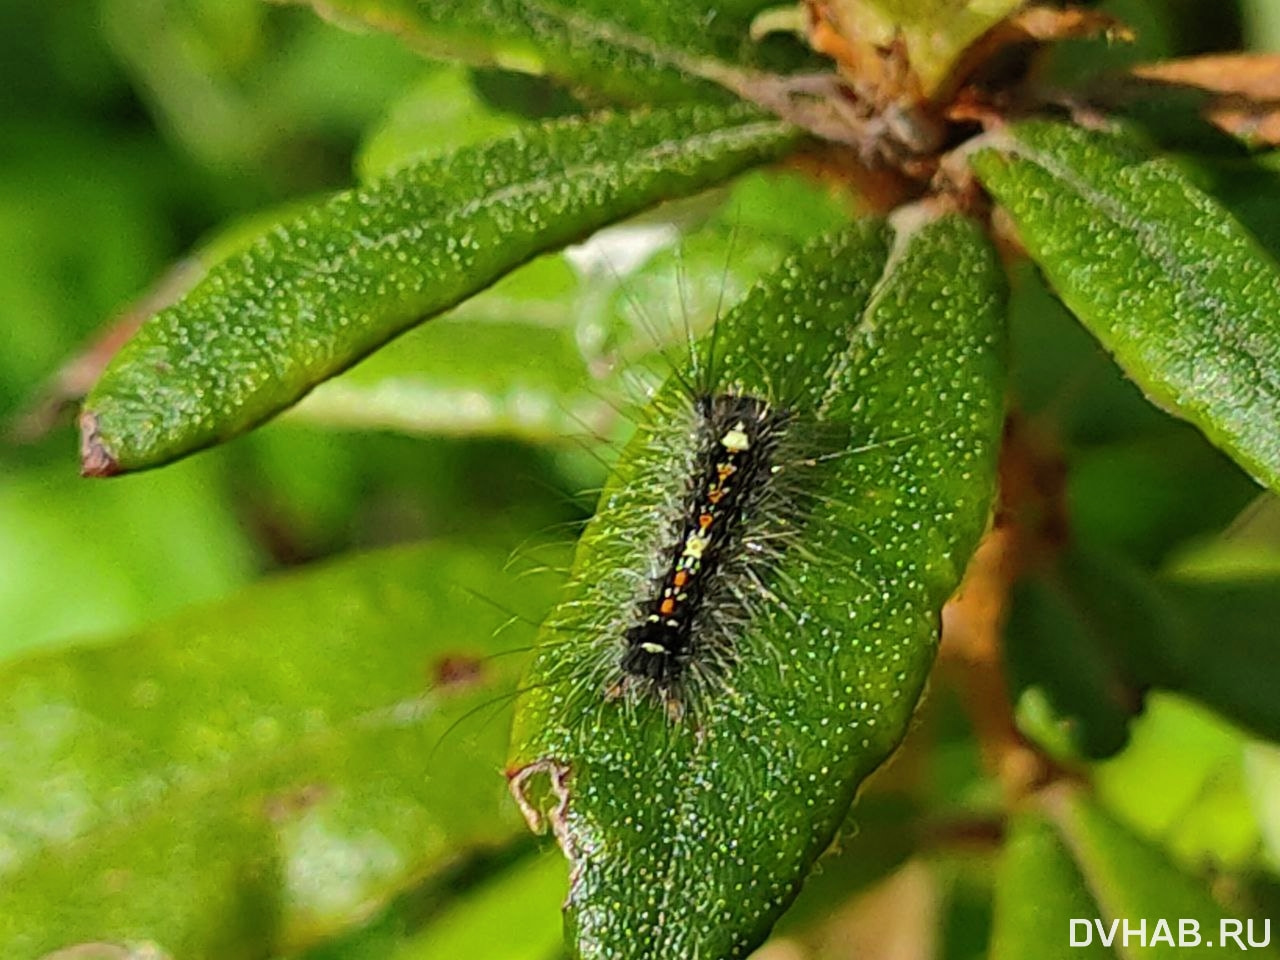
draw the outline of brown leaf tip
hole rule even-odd
[[[87,410],[80,415],[79,421],[81,436],[80,451],[81,475],[85,477],[111,477],[121,472],[119,464],[106,448],[100,438],[97,415]]]

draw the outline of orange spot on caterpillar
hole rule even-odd
[[[675,610],[676,604],[673,598],[668,597],[663,600],[660,607],[660,613],[664,615],[671,615]]]
[[[712,515],[704,513],[699,516],[698,521],[700,529],[706,531],[712,524],[714,519]]]

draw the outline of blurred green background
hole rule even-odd
[[[79,479],[71,417],[38,437],[29,414],[62,363],[191,252],[236,242],[232,225],[376,174],[409,155],[499,133],[521,119],[582,110],[569,95],[523,78],[426,63],[388,36],[345,33],[303,9],[242,0],[0,0],[0,583],[0,655],[2,659],[129,631],[192,605],[227,597],[269,572],[361,548],[432,538],[506,547],[584,517],[604,469],[582,444],[540,442],[571,430],[545,422],[564,408],[516,417],[521,397],[484,397],[502,407],[471,422],[462,385],[426,396],[373,392],[428,355],[411,338],[300,414],[161,471],[100,482]],[[1014,404],[1064,453],[1076,544],[1149,573],[1249,564],[1280,570],[1274,529],[1220,539],[1259,494],[1254,485],[1192,430],[1150,407],[1024,266],[1014,275]],[[550,394],[583,401],[567,418],[594,430],[626,388],[595,383],[590,360],[636,333],[635,303],[652,312],[639,326],[665,323],[678,265],[696,302],[709,310],[727,283],[730,297],[795,241],[855,204],[786,176],[758,173],[725,194],[666,210],[635,227],[637,262],[609,270],[587,255],[537,262],[473,307],[471,318],[555,329],[546,346]],[[848,956],[838,923],[881,946],[908,935],[873,918],[891,904],[914,921],[925,903],[935,930],[903,956],[981,957],[990,920],[990,847],[949,842],[947,823],[986,824],[1000,812],[962,716],[945,685],[938,686],[905,753],[880,778],[861,814],[861,837],[884,847],[868,864],[828,868],[770,948],[772,958]],[[1276,749],[1175,693],[1152,696],[1123,750],[1095,768],[1098,795],[1114,814],[1187,865],[1248,877],[1246,896],[1271,904],[1280,857],[1280,761]],[[1078,63],[1236,48],[1280,50],[1277,0],[1118,0],[1103,5],[1143,31],[1137,52],[1072,44],[1058,53],[1064,76]],[[556,857],[522,862],[456,929],[477,929],[534,889],[539,919],[562,881]],[[926,874],[908,870],[833,914],[829,908],[901,861],[932,823]],[[400,922],[384,919],[316,957],[383,956],[371,945]],[[1267,219],[1221,177],[1218,190],[1246,219]],[[468,955],[446,922],[431,956]],[[502,376],[501,361],[476,353],[477,383]],[[759,241],[739,243],[727,273],[723,263],[735,230]],[[432,372],[440,383],[466,369]]]

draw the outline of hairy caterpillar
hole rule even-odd
[[[838,367],[848,342],[823,336],[820,323],[787,310],[785,288],[771,309],[795,325],[799,338],[767,342],[755,325],[760,303],[720,316],[719,304],[708,334],[689,342],[683,358],[663,354],[670,368],[667,382],[639,413],[635,436],[624,455],[662,462],[661,477],[614,479],[602,495],[592,527],[609,529],[598,545],[579,544],[579,569],[585,552],[593,549],[622,562],[608,564],[616,577],[594,583],[591,599],[569,601],[544,625],[542,649],[565,665],[540,687],[567,680],[584,701],[660,704],[671,721],[690,717],[695,727],[705,699],[731,681],[733,664],[742,657],[767,656],[782,666],[780,652],[768,647],[751,650],[742,642],[744,629],[766,607],[788,610],[788,590],[773,573],[790,546],[803,549],[802,530],[830,462],[878,446],[876,437],[850,451],[848,428],[824,414],[822,382]],[[884,243],[882,228],[862,226],[837,239],[831,256],[853,237],[871,259]],[[832,317],[841,326],[853,317]]]
[[[531,826],[550,825],[573,866],[566,916],[570,936],[582,957],[676,956],[713,959],[744,956],[796,894],[807,867],[829,843],[862,779],[886,757],[902,736],[934,655],[940,611],[987,519],[1001,419],[1000,332],[1002,281],[998,263],[976,224],[924,211],[915,221],[857,224],[808,245],[731,309],[658,393],[619,459],[580,541],[564,597],[544,625],[517,711],[507,777]],[[723,464],[742,469],[752,448],[751,481],[718,532],[714,563],[698,568],[699,592],[679,600],[677,579]],[[675,599],[666,631],[644,626]],[[711,544],[693,542],[705,561]]]
[[[705,705],[719,692],[732,691],[735,663],[767,660],[786,673],[786,653],[747,629],[764,615],[799,616],[795,585],[779,567],[790,550],[822,551],[805,541],[804,528],[837,460],[905,438],[853,437],[830,396],[832,379],[840,376],[855,312],[809,317],[793,294],[810,295],[784,283],[772,289],[759,288],[742,304],[718,319],[706,336],[693,345],[643,412],[635,434],[578,547],[578,595],[560,607],[544,627],[543,662],[551,670],[537,681],[542,688],[560,685],[589,712],[619,700],[631,712],[657,704],[671,721],[689,719],[694,730],[702,725]],[[882,255],[887,241],[882,227],[862,226],[812,245],[805,257],[825,260],[852,251],[871,261]],[[871,282],[860,278],[850,290],[833,292],[865,302]],[[824,323],[845,334],[831,336]]]

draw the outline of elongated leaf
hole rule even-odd
[[[1223,935],[1238,930],[1242,944],[1247,943],[1243,920],[1224,912],[1201,883],[1180,871],[1159,850],[1137,837],[1103,813],[1093,802],[1078,793],[1064,793],[1052,803],[1052,816],[1097,903],[1106,930],[1115,921],[1114,952],[1121,957],[1134,955],[1134,947],[1143,942],[1146,948],[1141,955],[1156,960],[1220,956],[1233,942]],[[1278,953],[1273,948],[1257,950],[1255,956],[1274,958]],[[1094,928],[1094,940],[1101,940],[1102,932]],[[1132,932],[1126,943],[1124,923]],[[1141,940],[1138,924],[1144,924]]]
[[[82,419],[84,471],[97,475],[154,466],[228,438],[257,425],[408,327],[457,303],[531,257],[667,197],[687,194],[781,153],[796,140],[790,128],[741,108],[688,107],[558,122],[410,166],[364,189],[339,195],[260,237],[247,251],[216,266],[181,302],[150,319],[115,358],[87,399]]]
[[[995,919],[990,954],[991,960],[1053,960],[1077,957],[1086,960],[1107,960],[1114,956],[1091,931],[1087,945],[1083,944],[1085,932],[1079,925],[1080,921],[1091,922],[1098,909],[1069,853],[1052,825],[1038,812],[1026,812],[1014,820],[1000,860],[996,883]]]
[[[1152,159],[1129,138],[1057,124],[1029,122],[1001,133],[971,160],[985,185],[1011,214],[1027,247],[1064,301],[1155,402],[1193,423],[1262,483],[1280,489],[1280,267],[1223,207],[1199,190],[1170,162]]]
[[[392,428],[421,433],[499,434],[543,442],[610,434],[622,411],[634,405],[641,366],[655,367],[655,381],[669,371],[660,354],[685,351],[688,336],[704,334],[723,305],[735,303],[760,274],[774,268],[804,240],[848,221],[848,211],[823,187],[793,174],[758,170],[739,179],[720,198],[700,197],[691,204],[715,207],[709,218],[686,227],[676,210],[668,219],[655,211],[596,236],[582,247],[531,262],[437,320],[413,330],[343,374],[319,386],[289,414],[315,424]],[[636,266],[627,264],[639,240],[658,249]]]
[[[445,914],[434,918],[424,932],[400,945],[386,956],[388,960],[455,960],[462,957],[479,960],[551,960],[562,955],[562,935],[555,917],[566,887],[566,869],[562,859],[552,851],[542,853],[510,868],[459,899]]]
[[[474,590],[535,616],[546,600],[546,586],[500,573],[504,554],[433,546],[384,552],[262,585],[235,599],[122,641],[10,664],[0,678],[0,955],[31,960],[50,950],[83,941],[153,942],[185,960],[259,958],[312,942],[360,919],[402,886],[438,871],[475,847],[504,843],[516,833],[519,819],[503,800],[499,771],[505,739],[501,722],[465,724],[441,742],[450,724],[513,685],[513,661],[477,658],[529,642],[522,628],[493,634],[507,615],[467,591]]]
[[[1194,167],[1209,190],[1260,240],[1273,257],[1280,257],[1280,151],[1249,159],[1214,160],[1200,159]]]
[[[809,61],[799,44],[774,38],[760,45],[748,37],[754,13],[771,5],[770,0],[739,0],[711,5],[670,0],[632,0],[626,4],[604,0],[288,0],[306,4],[339,22],[391,31],[426,55],[547,75],[623,103],[672,102],[695,97],[724,100],[731,97],[717,84],[742,75],[744,68],[788,69]]]
[[[1091,799],[1072,789],[1056,788],[1044,796],[1045,817],[1039,810],[1024,813],[1016,820],[1000,866],[992,950],[994,960],[1037,960],[1060,957],[1127,958],[1140,956],[1156,958],[1211,957],[1233,949],[1264,947],[1262,923],[1225,913],[1202,883],[1181,871],[1158,850],[1103,813]],[[1264,949],[1258,956],[1276,957],[1275,949]]]
[[[986,519],[1001,421],[1002,278],[994,257],[975,225],[948,217],[905,226],[891,243],[887,230],[867,223],[821,239],[760,284],[711,334],[715,360],[670,382],[619,463],[575,558],[573,585],[546,627],[518,714],[509,774],[532,822],[548,819],[574,865],[566,920],[580,957],[741,956],[764,937],[844,818],[857,785],[899,743],[935,652],[940,606],[955,586]],[[790,412],[771,473],[730,541],[700,613],[684,683],[663,693],[620,673],[626,638],[668,564],[708,440],[684,384],[700,384],[699,391],[769,397]]]
[[[1280,700],[1275,694],[1280,687],[1280,646],[1275,625],[1280,622],[1280,577],[1260,577],[1231,581],[1170,582],[1164,586],[1175,616],[1187,629],[1173,635],[1159,664],[1159,680],[1172,689],[1188,693],[1230,718],[1271,739],[1280,742]]]
[[[296,408],[297,419],[336,426],[391,429],[436,434],[496,434],[540,441],[603,433],[605,419],[612,419],[613,408],[591,389],[592,377],[570,328],[555,329],[520,323],[471,324],[443,319],[407,335],[340,377],[320,386]]]

